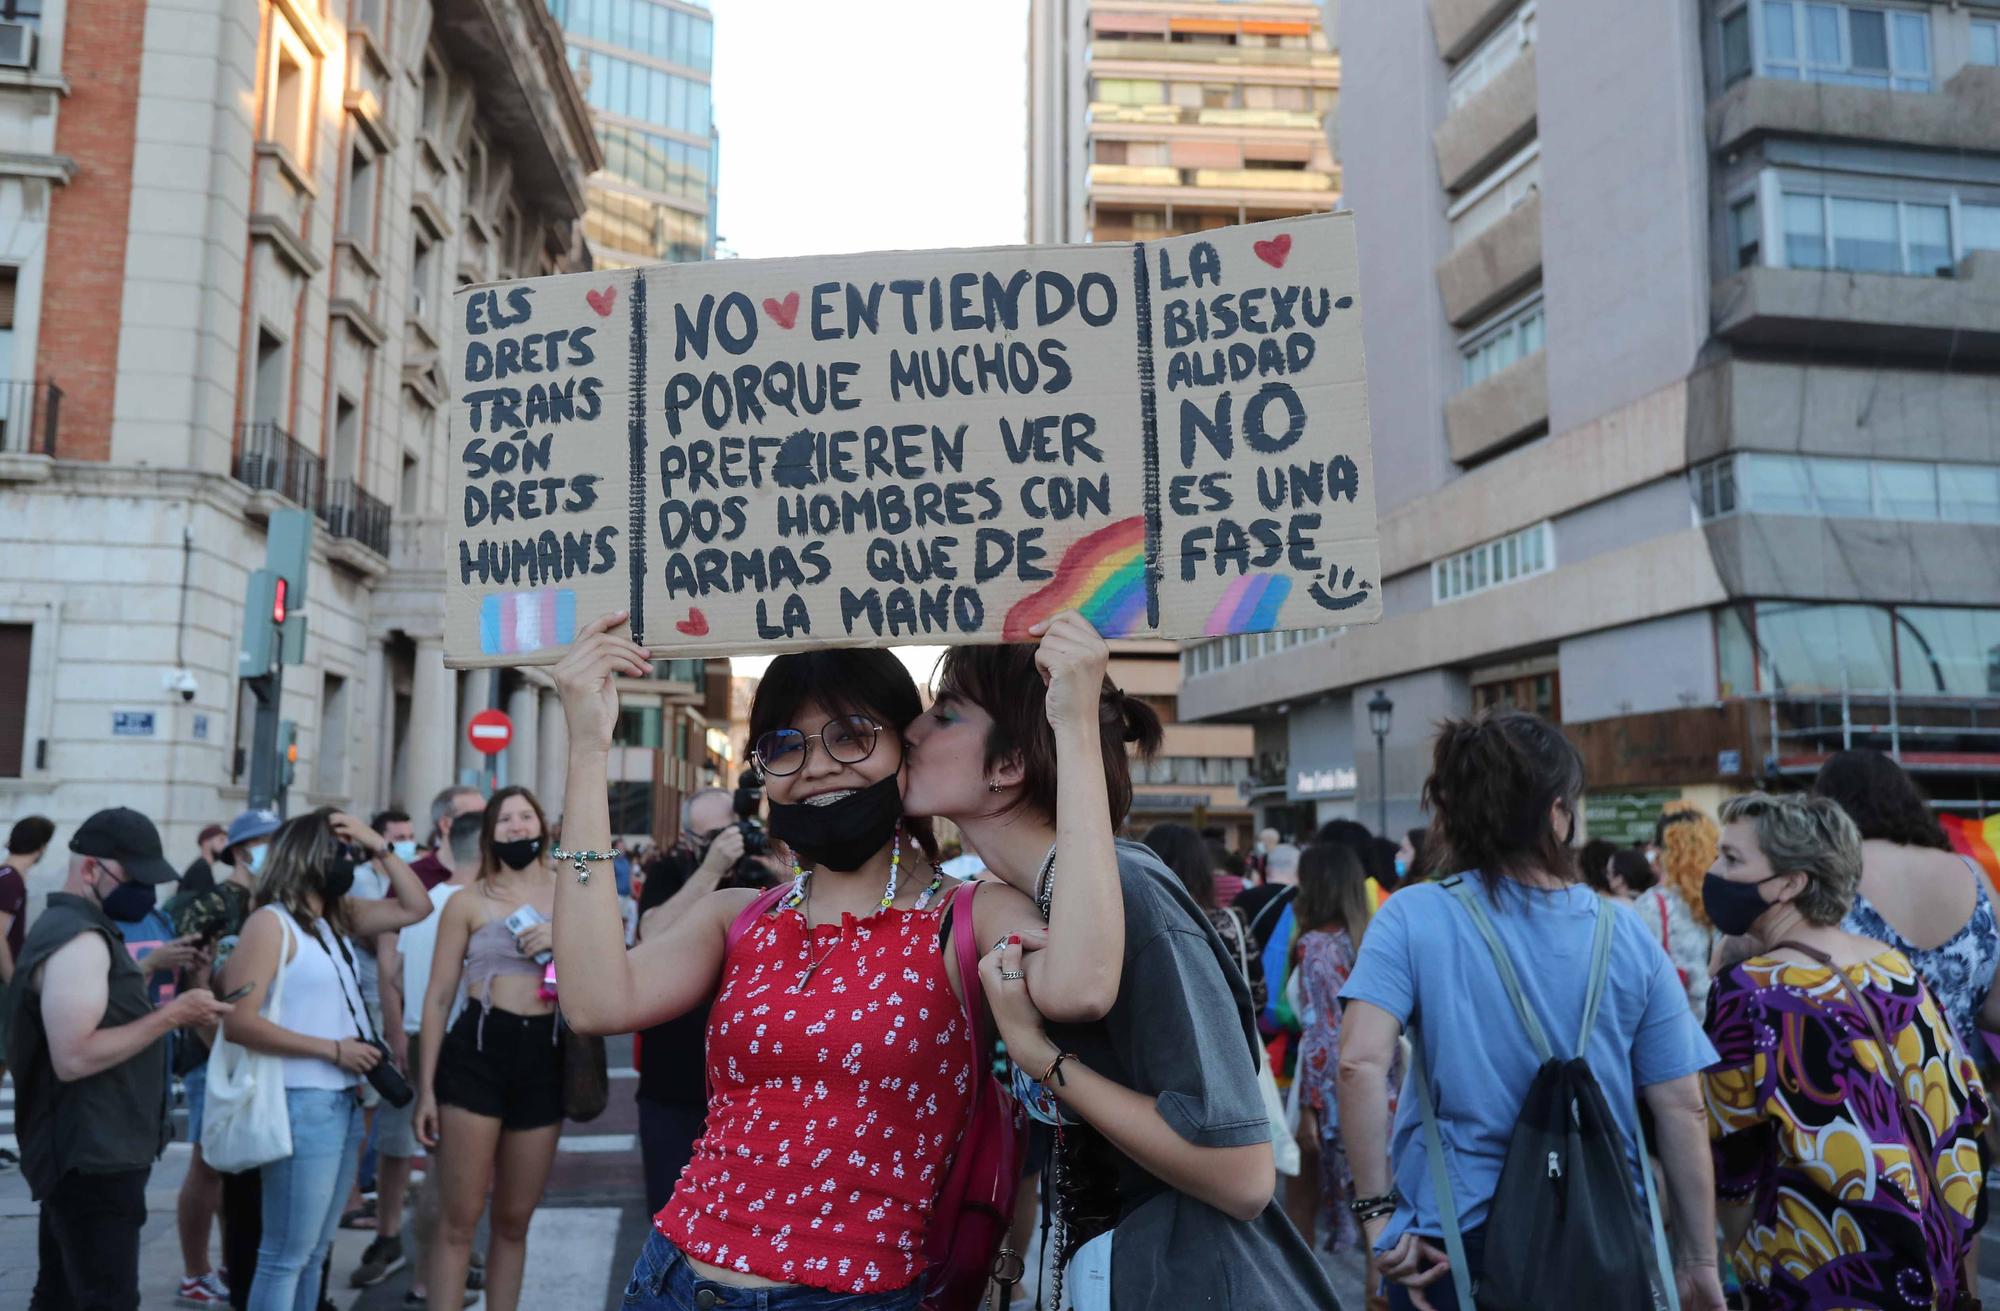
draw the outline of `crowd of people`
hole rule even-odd
[[[202,831],[195,863],[177,873],[145,815],[108,809],[75,828],[63,888],[30,914],[23,881],[58,836],[43,818],[15,822],[0,876],[0,1014],[25,1178],[42,1211],[35,1307],[136,1307],[146,1183],[182,1088],[194,1147],[178,1200],[182,1305],[317,1311],[330,1292],[412,1270],[406,1304],[519,1306],[530,1230],[566,1122],[596,1115],[607,1096],[604,1035],[632,1034],[649,1235],[623,1286],[626,1307],[811,1311],[1008,1306],[1029,1262],[1055,1272],[1031,1296],[1048,1308],[1335,1307],[1323,1254],[1363,1252],[1369,1307],[1960,1308],[1976,1304],[1989,1151],[1985,1032],[2000,1028],[2000,929],[1982,870],[1952,852],[1916,785],[1887,756],[1855,750],[1831,758],[1808,793],[1668,804],[1643,847],[1582,842],[1583,765],[1560,730],[1525,712],[1493,711],[1439,725],[1419,831],[1382,836],[1349,819],[1234,850],[1222,831],[1160,823],[1129,840],[1133,763],[1161,742],[1154,711],[1109,682],[1107,647],[1079,615],[1057,616],[1027,644],[949,650],[927,703],[902,663],[882,650],[822,650],[774,660],[749,710],[758,797],[710,788],[687,798],[673,845],[645,853],[612,841],[607,775],[621,679],[651,668],[611,614],[587,626],[553,673],[567,720],[568,774],[560,823],[527,788],[443,790],[427,815],[250,812]],[[330,1268],[341,1226],[375,1231],[356,1270]]]

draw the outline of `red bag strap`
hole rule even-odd
[[[728,954],[755,923],[789,893],[791,885],[785,882],[761,894],[740,912],[727,931],[725,947],[725,963]]]
[[[953,944],[959,967],[970,1033],[975,1052],[975,1073],[981,1066],[981,1017],[983,1013],[983,989],[979,973],[979,957],[973,911],[974,898],[980,885],[976,882],[967,882],[957,891],[952,907],[953,922],[952,931]]]

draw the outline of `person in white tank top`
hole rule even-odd
[[[281,1057],[293,1155],[262,1167],[262,1229],[255,1273],[235,1272],[236,1278],[252,1277],[248,1306],[254,1311],[314,1311],[318,1304],[318,1273],[335,1235],[347,1177],[358,1156],[363,1122],[358,1084],[383,1057],[363,1007],[349,937],[367,938],[414,924],[430,913],[430,902],[420,880],[374,829],[329,807],[291,820],[274,833],[250,917],[216,987],[224,993],[249,985],[223,1029],[226,1037],[248,1049]],[[375,901],[348,900],[356,865],[369,859],[388,872],[394,898]],[[268,994],[282,969],[286,983],[277,1013],[267,1013]]]

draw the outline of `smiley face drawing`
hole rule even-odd
[[[1312,599],[1324,609],[1336,612],[1352,609],[1366,603],[1372,591],[1372,584],[1365,580],[1357,581],[1354,568],[1350,567],[1343,571],[1337,564],[1330,568],[1324,581],[1315,579],[1307,589]]]

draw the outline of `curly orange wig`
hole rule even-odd
[[[1695,920],[1704,928],[1710,927],[1702,899],[1702,884],[1705,875],[1718,857],[1720,831],[1714,820],[1695,802],[1683,800],[1667,803],[1662,809],[1658,832],[1659,864],[1663,881],[1680,894]]]

